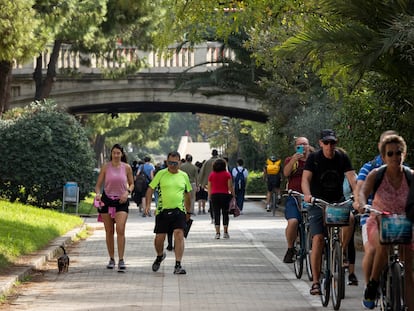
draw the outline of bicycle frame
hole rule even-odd
[[[322,266],[320,278],[321,290],[322,291],[321,300],[323,306],[327,306],[329,302],[330,297],[332,297],[332,303],[334,310],[338,310],[340,308],[341,302],[345,295],[345,270],[343,267],[343,257],[341,237],[340,238],[341,230],[341,226],[346,225],[345,223],[341,224],[331,225],[327,224],[327,233],[324,238],[324,247],[322,257]],[[312,203],[322,209],[325,218],[325,209],[328,207],[347,207],[353,201],[350,199],[340,203],[329,203],[320,199],[314,198]]]
[[[400,247],[404,243],[395,243],[390,244],[388,247],[388,260],[386,265],[380,276],[379,298],[380,308],[384,311],[395,310],[402,311],[407,310],[405,302],[405,269],[404,262],[400,260]],[[366,205],[365,209],[378,215],[391,215],[388,212],[376,210],[369,205]]]
[[[297,237],[294,247],[295,249],[295,254],[294,269],[296,277],[299,279],[302,277],[303,271],[304,261],[306,264],[306,269],[309,277],[312,281],[312,277],[310,263],[309,251],[307,247],[309,243],[308,242],[308,237],[309,227],[307,217],[307,210],[300,207],[303,203],[302,199],[303,195],[299,192],[291,190],[288,190],[287,194],[283,194],[284,197],[293,197],[296,203],[296,207],[301,214],[301,221],[298,222]]]

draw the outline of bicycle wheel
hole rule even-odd
[[[394,262],[391,266],[391,279],[392,277],[391,286],[391,296],[390,298],[391,302],[392,310],[400,311],[404,305],[404,288],[403,283],[404,285],[403,268],[400,262]]]
[[[272,194],[272,201],[271,199],[272,203],[271,206],[272,212],[272,216],[275,216],[276,212],[277,204],[277,197],[276,192],[273,191]]]
[[[323,306],[325,307],[328,305],[330,297],[330,286],[331,276],[330,267],[329,250],[329,246],[327,241],[325,241],[325,245],[322,256],[322,264],[320,276],[321,296],[321,301]]]
[[[332,281],[331,285],[332,295],[332,303],[334,310],[339,310],[343,293],[344,283],[344,271],[342,265],[342,250],[339,242],[335,241],[332,248]]]
[[[312,237],[309,230],[309,226],[306,226],[306,231],[305,229],[306,235],[306,248],[305,253],[306,269],[309,281],[312,281],[313,279],[311,263],[312,242]]]
[[[379,293],[379,306],[381,311],[389,311],[391,307],[392,306],[389,304],[388,297],[386,296],[390,296],[387,292],[389,293],[389,289],[388,287],[391,283],[391,277],[389,271],[388,264],[384,269],[380,276]]]
[[[294,258],[294,269],[297,279],[301,279],[301,277],[303,273],[304,250],[304,244],[305,242],[303,238],[303,228],[301,224],[299,224],[297,232],[297,237],[294,244],[295,253]]]

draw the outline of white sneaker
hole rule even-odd
[[[215,238],[216,239],[220,239],[220,233],[216,233]]]
[[[230,238],[228,233],[226,231],[223,235],[224,240],[225,239],[229,239]]]

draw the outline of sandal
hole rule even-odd
[[[313,295],[321,295],[321,293],[320,284],[318,283],[313,283],[311,288],[310,290],[310,294]]]

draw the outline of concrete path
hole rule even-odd
[[[125,259],[128,271],[124,273],[106,269],[108,259],[105,243],[105,235],[102,223],[97,223],[95,218],[86,218],[86,223],[95,228],[94,234],[87,239],[68,248],[71,261],[69,273],[58,275],[55,259],[48,260],[41,270],[33,276],[32,281],[25,283],[18,288],[16,298],[9,304],[0,305],[0,310],[132,310],[155,311],[226,310],[230,311],[261,310],[327,310],[321,306],[319,297],[311,296],[309,292],[310,283],[305,272],[301,280],[297,280],[293,272],[293,264],[284,264],[282,260],[286,250],[284,231],[286,222],[280,210],[275,218],[263,208],[264,204],[259,201],[250,201],[245,203],[244,214],[237,218],[231,216],[229,228],[230,240],[215,240],[214,228],[208,215],[193,216],[194,222],[187,240],[182,266],[187,270],[187,275],[173,275],[173,269],[175,261],[173,252],[167,252],[167,257],[158,272],[152,272],[151,267],[155,257],[153,242],[154,217],[141,217],[135,205],[131,205],[130,216],[127,223],[127,241]],[[361,300],[363,289],[362,281],[360,285],[346,288],[346,298],[342,303],[341,310],[361,310]],[[363,280],[360,267],[357,271],[359,279]],[[357,254],[359,268],[361,254]]]

